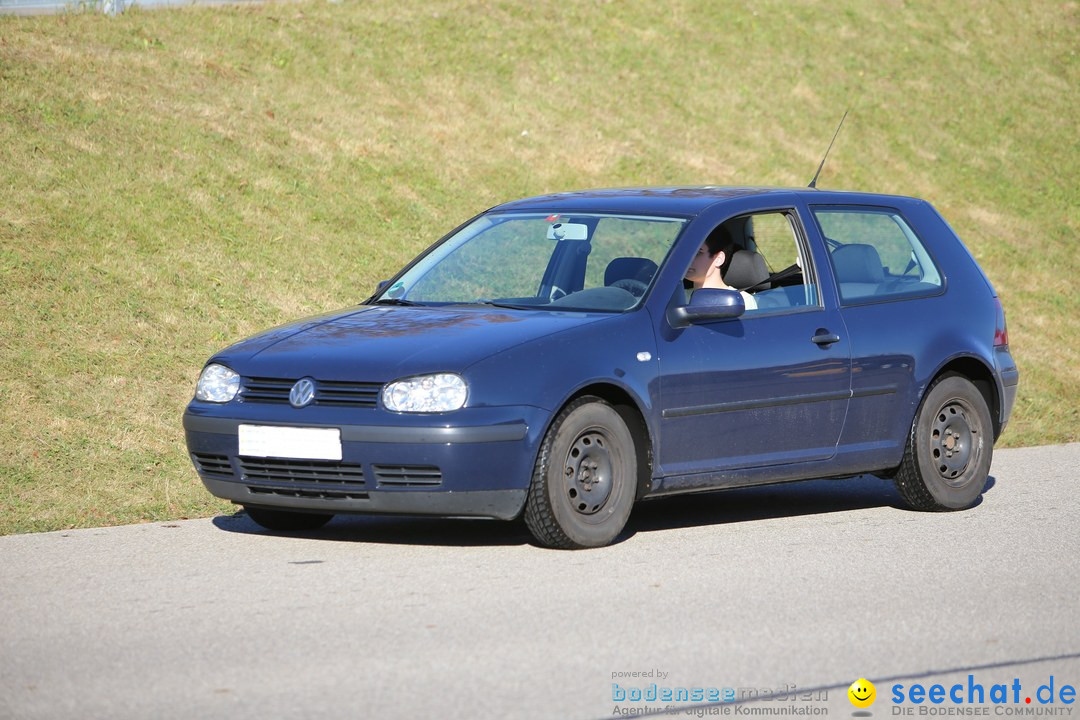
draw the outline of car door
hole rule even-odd
[[[660,437],[657,468],[663,476],[698,476],[687,485],[719,486],[737,479],[739,470],[827,460],[834,455],[848,406],[851,380],[850,344],[832,294],[820,292],[814,252],[810,254],[804,220],[794,206],[759,211],[722,219],[740,246],[763,254],[779,277],[778,285],[752,293],[758,307],[736,318],[711,321],[678,328],[662,319],[658,340],[660,375]]]
[[[806,228],[812,238],[817,232],[825,239],[841,312],[851,340],[852,364],[852,397],[838,451],[837,465],[840,470],[893,467],[900,462],[928,368],[919,366],[927,357],[934,357],[933,345],[955,332],[952,318],[969,311],[945,297],[945,276],[917,231],[918,207],[889,207],[851,203],[840,197],[831,202],[818,200],[808,207],[814,223]]]

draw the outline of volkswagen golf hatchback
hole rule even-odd
[[[599,547],[617,539],[638,500],[759,484],[870,473],[893,478],[903,500],[920,511],[969,508],[984,490],[995,441],[1007,424],[1019,376],[1009,350],[1004,311],[992,285],[950,227],[929,203],[914,198],[806,189],[692,187],[601,190],[548,195],[506,203],[472,218],[431,246],[358,306],[278,327],[233,345],[208,360],[183,419],[191,460],[209,492],[244,506],[254,522],[275,530],[315,529],[340,512],[523,518],[540,545],[563,548]],[[724,289],[691,289],[692,264],[716,232],[728,240]]]

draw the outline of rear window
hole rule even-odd
[[[845,304],[897,297],[938,293],[943,285],[942,276],[925,247],[905,219],[895,209],[831,206],[813,206],[812,211],[827,244],[841,299]]]

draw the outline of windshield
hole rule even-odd
[[[426,255],[395,282],[377,295],[375,301],[390,304],[489,304],[525,308],[618,312],[636,307],[652,283],[657,270],[687,221],[682,219],[600,214],[491,214],[480,217]]]

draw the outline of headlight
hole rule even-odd
[[[209,364],[203,371],[198,381],[195,395],[196,399],[209,402],[223,403],[228,402],[237,395],[240,385],[240,376],[232,370],[220,364]]]
[[[424,413],[453,411],[461,408],[465,403],[467,396],[467,384],[459,375],[443,373],[409,378],[391,383],[385,387],[382,394],[383,403],[387,409],[397,412],[409,412]]]

